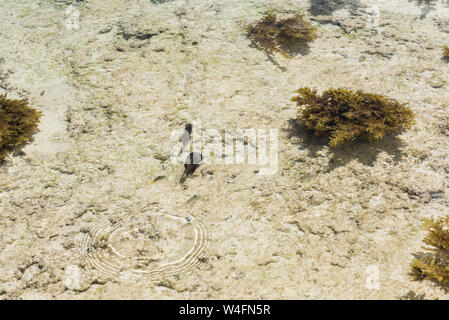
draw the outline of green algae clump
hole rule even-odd
[[[297,104],[300,109],[298,113],[298,120],[312,133],[317,136],[328,136],[330,139],[329,146],[338,146],[345,142],[354,140],[358,138],[366,138],[371,141],[377,139],[381,139],[385,134],[399,131],[403,129],[409,129],[414,123],[415,115],[409,107],[396,101],[379,94],[367,93],[360,90],[356,91],[342,88],[332,88],[318,95],[316,90],[312,90],[306,86],[296,91],[298,95],[292,98]]]
[[[436,220],[432,219],[424,219],[424,227],[428,232],[428,233],[422,242],[432,247],[425,247],[426,253],[417,254],[411,264],[412,274],[416,280],[424,280],[422,279],[434,280],[441,284],[449,284],[449,215]]]
[[[304,14],[300,13],[297,14],[292,17],[284,19],[278,19],[275,14],[269,13],[264,16],[261,20],[254,24],[250,24],[246,28],[249,38],[256,46],[261,47],[271,53],[278,52],[286,57],[290,57],[291,55],[286,48],[288,46],[297,43],[302,44],[306,44],[316,38],[316,28],[309,22],[305,20]]]
[[[9,150],[28,141],[33,133],[37,128],[41,114],[41,112],[31,108],[26,100],[7,99],[6,93],[0,96],[0,159],[4,157]]]
[[[445,46],[444,48],[443,46],[443,59],[448,62],[449,62],[449,46]]]

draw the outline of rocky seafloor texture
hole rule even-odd
[[[187,299],[398,299],[405,298],[448,299],[448,290],[430,281],[414,281],[409,273],[413,254],[420,251],[425,232],[421,227],[423,218],[449,213],[449,64],[441,59],[442,46],[449,43],[449,5],[444,1],[425,2],[402,0],[389,1],[205,0],[143,1],[111,0],[59,1],[4,0],[0,2],[0,92],[8,91],[8,97],[24,97],[44,115],[32,142],[10,154],[0,170],[0,299],[183,298]],[[310,138],[301,128],[291,124],[298,110],[290,98],[303,85],[326,91],[329,87],[344,87],[384,94],[408,104],[417,115],[416,125],[407,132],[371,143],[356,142],[337,148],[328,147],[325,140]],[[259,175],[257,166],[203,164],[184,185],[178,183],[184,167],[169,161],[174,142],[170,135],[190,121],[199,121],[203,130],[278,129],[279,167],[275,175]],[[261,17],[267,10],[283,15],[303,10],[318,29],[318,38],[289,59],[278,55],[271,56],[252,46],[243,28]]]

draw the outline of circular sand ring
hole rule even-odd
[[[149,237],[142,228],[136,228],[129,224],[107,222],[96,224],[89,228],[81,230],[79,241],[79,254],[82,262],[101,278],[116,279],[123,281],[140,279],[145,278],[147,283],[157,283],[168,276],[184,274],[194,270],[203,260],[207,243],[207,229],[194,217],[183,217],[170,213],[151,213],[150,215],[153,225],[156,219],[158,227],[151,230],[159,234],[164,234],[168,237]]]

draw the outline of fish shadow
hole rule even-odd
[[[351,12],[357,11],[361,6],[360,0],[310,0],[310,5],[308,10],[310,14],[314,16],[321,15],[331,15],[335,11],[343,9],[347,9]]]

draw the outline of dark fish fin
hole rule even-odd
[[[179,181],[179,183],[184,183],[187,177],[187,170],[184,170],[184,171]]]

